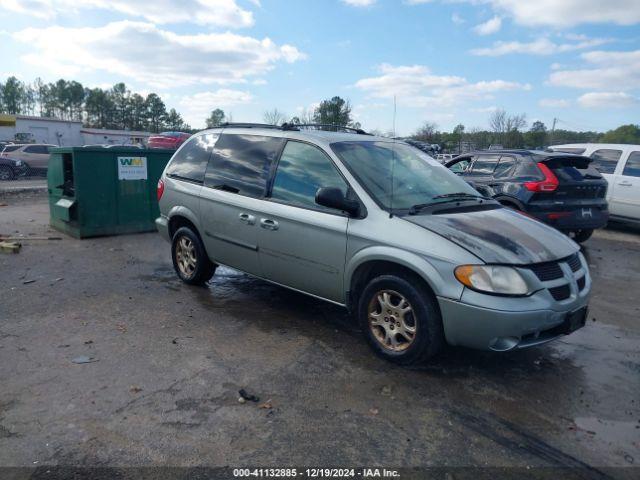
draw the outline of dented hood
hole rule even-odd
[[[538,221],[507,208],[500,208],[491,210],[441,214],[428,214],[402,217],[406,220],[423,227],[446,238],[471,252],[486,263],[511,264],[520,265],[545,262],[564,258],[578,251],[579,247],[564,234]]]

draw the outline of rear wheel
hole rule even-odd
[[[382,275],[371,280],[360,295],[358,307],[358,315],[360,324],[368,341],[376,353],[382,357],[393,362],[406,365],[420,363],[437,354],[444,345],[444,337],[441,316],[434,296],[427,289],[416,282],[394,275]]]
[[[183,282],[193,285],[204,285],[215,273],[216,265],[211,262],[207,255],[199,236],[188,227],[181,227],[175,233],[172,240],[172,258],[175,271]]]
[[[0,166],[0,181],[7,181],[12,180],[16,177],[13,171],[10,167],[6,166]]]
[[[581,229],[579,230],[571,231],[569,236],[576,242],[578,243],[582,243],[589,239],[592,235],[594,231],[593,229]]]

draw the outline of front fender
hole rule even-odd
[[[435,295],[459,300],[463,291],[463,287],[455,278],[453,272],[456,265],[436,258],[429,258],[398,248],[386,246],[372,246],[364,248],[351,257],[345,268],[345,287],[350,288],[353,277],[358,267],[370,261],[386,261],[400,265],[411,270],[421,277],[431,288]]]

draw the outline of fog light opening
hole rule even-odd
[[[494,351],[498,351],[502,352],[514,349],[518,344],[520,340],[518,337],[499,337],[492,340],[489,346],[490,349]]]

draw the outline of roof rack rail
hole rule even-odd
[[[283,127],[275,125],[270,124],[252,123],[241,123],[225,122],[213,128],[227,127],[236,128],[257,128],[274,129],[278,129],[282,131]]]
[[[371,135],[359,128],[351,127],[333,124],[314,123],[296,124],[284,123],[281,127],[285,130],[299,130],[303,128],[322,130],[327,129],[332,129],[329,131],[343,131],[352,132],[358,134],[367,135]]]

